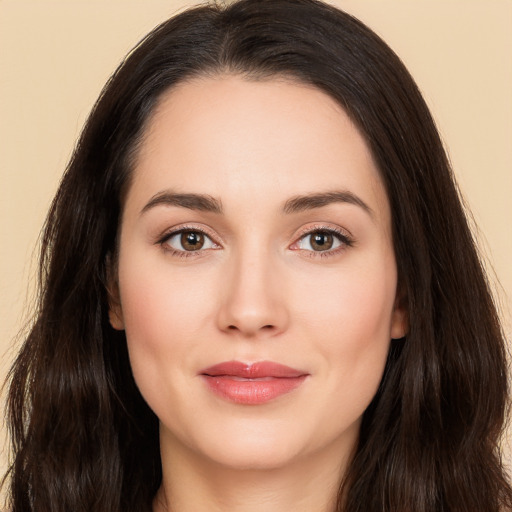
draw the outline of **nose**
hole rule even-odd
[[[257,254],[241,255],[232,262],[228,271],[222,280],[221,291],[221,298],[218,311],[218,327],[225,332],[236,333],[245,337],[273,336],[287,329],[289,318],[288,309],[286,303],[286,292],[281,272],[278,265],[263,251]]]

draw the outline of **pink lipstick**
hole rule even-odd
[[[308,374],[302,371],[280,364],[268,361],[257,362],[252,364],[247,364],[237,361],[227,361],[202,370],[200,374],[212,391],[223,398],[235,403],[250,405],[260,405],[292,391],[303,383]]]

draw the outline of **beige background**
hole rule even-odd
[[[25,318],[32,291],[34,267],[31,262],[44,216],[85,118],[105,81],[127,51],[156,24],[191,2],[182,1],[74,0],[46,1],[0,0],[0,378],[2,382],[16,350],[13,338]],[[471,207],[480,231],[479,238],[483,249],[503,288],[498,293],[509,340],[511,331],[512,277],[512,144],[512,0],[340,0],[334,3],[359,17],[380,34],[400,55],[416,79],[432,109],[452,160],[463,193]],[[0,457],[0,475],[6,465],[4,452]],[[492,277],[493,286],[498,289],[497,281]]]

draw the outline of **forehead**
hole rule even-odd
[[[386,207],[387,203],[380,177],[365,139],[338,103],[319,89],[283,78],[256,81],[229,75],[195,79],[182,83],[166,92],[161,98],[147,125],[135,164],[131,190],[147,197],[167,188],[173,188],[179,191],[204,193],[220,197],[225,201],[250,197],[265,198],[277,197],[279,192],[282,197],[343,188],[363,196],[377,208]]]

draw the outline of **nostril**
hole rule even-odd
[[[271,330],[275,328],[275,326],[271,324],[266,324],[268,325],[264,325],[260,328],[263,330]],[[230,325],[226,328],[229,330],[239,330],[239,328],[235,325]]]

